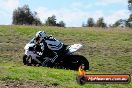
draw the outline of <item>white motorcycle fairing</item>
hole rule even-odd
[[[82,47],[82,44],[72,44],[74,45],[70,45],[68,49],[70,51],[66,54],[70,54],[78,50]]]
[[[81,48],[82,46],[82,44],[75,44],[68,46],[68,51],[70,51],[66,54],[70,54],[75,52]],[[32,43],[27,43],[29,44],[26,44],[25,48],[24,46],[25,54],[28,55],[26,56],[33,55],[33,52],[31,51],[29,51],[29,47],[32,47],[36,44]]]
[[[37,61],[38,63],[42,63],[35,57],[41,57],[35,53],[34,52],[29,50],[29,48],[33,48],[35,44],[33,43],[29,43],[25,45],[27,46],[24,47],[25,53],[25,55],[29,56],[27,57],[31,56],[32,58],[33,59]]]
[[[24,48],[24,50],[29,50],[29,47],[32,47],[36,44],[32,43],[30,43],[26,44],[26,46]]]

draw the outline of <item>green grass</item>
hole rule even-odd
[[[24,66],[22,63],[23,48],[25,45],[35,34],[38,30],[45,31],[48,35],[52,35],[66,44],[70,44],[79,43],[83,44],[83,48],[76,54],[80,54],[84,56],[88,59],[90,63],[90,67],[91,71],[87,71],[88,74],[98,74],[102,73],[109,74],[107,73],[125,74],[132,73],[132,30],[130,29],[111,29],[107,30],[99,28],[66,28],[35,26],[0,26],[0,80],[8,82],[9,81],[25,81],[42,82],[43,84],[58,87],[66,87],[64,88],[71,87],[76,88],[80,87],[93,88],[131,88],[132,86],[132,82],[129,84],[88,84],[81,86],[76,83],[76,78],[77,72],[75,71],[66,70],[42,67],[34,67]]]

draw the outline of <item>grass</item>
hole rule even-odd
[[[90,88],[131,88],[132,86],[132,82],[129,84],[88,84],[81,86],[76,83],[76,78],[77,72],[68,70],[42,67],[32,67],[24,66],[22,63],[23,48],[25,45],[35,34],[38,30],[44,31],[48,34],[51,34],[58,39],[62,41],[66,44],[70,44],[79,43],[83,44],[83,48],[76,54],[80,54],[84,56],[89,60],[90,64],[91,71],[87,71],[88,74],[98,74],[103,73],[107,74],[108,73],[125,74],[132,73],[132,30],[130,29],[111,29],[107,30],[98,28],[65,28],[51,27],[29,26],[0,26],[0,80],[5,82],[16,81],[29,81],[37,83],[41,82],[47,87],[51,87],[51,86],[63,88],[61,87],[77,88],[79,87]]]

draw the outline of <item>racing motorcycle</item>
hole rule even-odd
[[[81,55],[77,55],[73,53],[75,52],[81,48],[82,46],[82,44],[74,44],[72,45],[67,45],[65,49],[65,53],[63,53],[63,56],[59,57],[61,59],[59,59],[60,61],[56,63],[55,63],[53,67],[68,69],[73,70],[78,70],[78,69],[80,65],[84,65],[85,69],[84,67],[84,70],[88,70],[89,68],[89,63],[87,59],[83,56]],[[44,61],[50,58],[46,57],[43,57],[43,54],[45,54],[45,52],[35,52],[34,49],[34,45],[36,44],[32,43],[27,43],[25,47],[24,48],[25,53],[23,57],[23,61],[24,65],[33,66],[31,65],[37,66],[35,65],[40,66],[44,66],[43,63],[44,62],[46,62]],[[39,56],[39,60],[38,58]]]

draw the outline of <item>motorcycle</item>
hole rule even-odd
[[[64,52],[63,56],[59,57],[61,59],[59,59],[60,61],[56,63],[55,63],[53,67],[68,69],[73,70],[78,70],[79,66],[83,64],[85,68],[84,69],[84,70],[88,70],[89,68],[89,63],[88,61],[84,56],[80,55],[75,55],[74,52],[75,52],[81,48],[82,46],[82,44],[72,44],[74,45],[70,45],[66,46],[65,50],[65,54]],[[23,57],[23,61],[24,65],[32,66],[31,65],[37,66],[35,65],[39,66],[43,66],[43,62],[49,58],[47,57],[42,57],[42,54],[46,54],[42,52],[34,52],[34,45],[36,44],[32,43],[28,43],[24,48],[25,53]],[[42,58],[41,59],[41,60],[37,58],[38,57]]]

